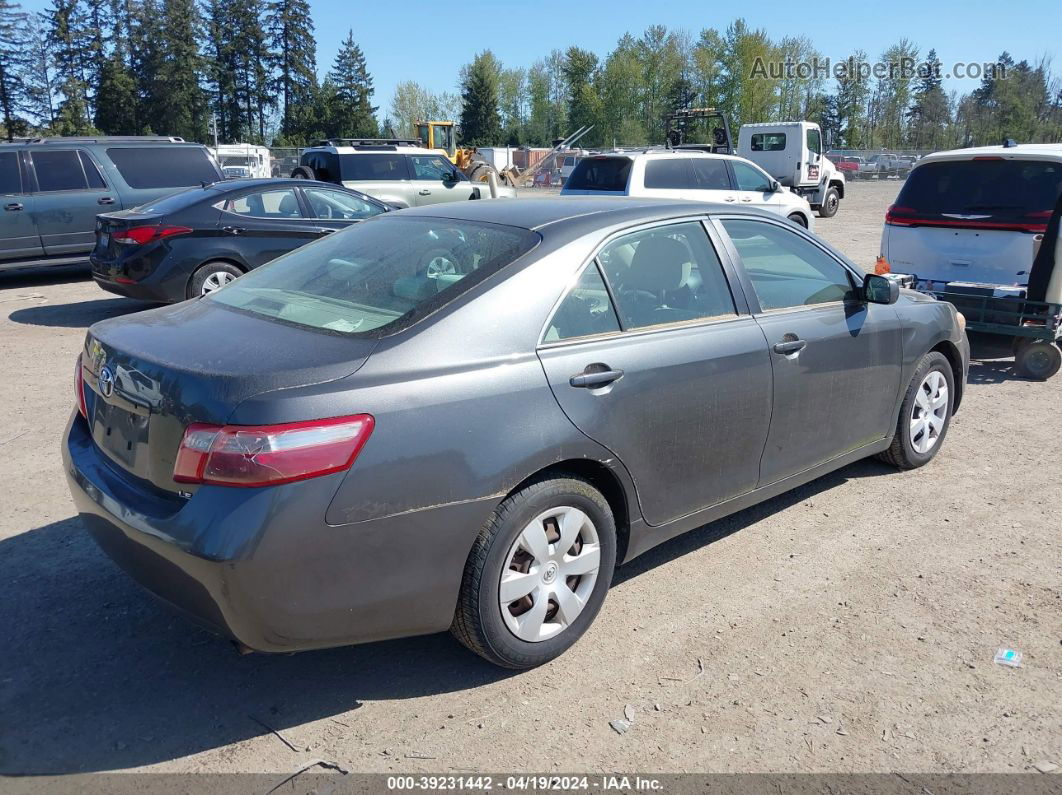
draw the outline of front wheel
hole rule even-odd
[[[954,377],[949,360],[941,352],[931,351],[925,355],[917,367],[900,409],[895,435],[889,448],[879,455],[881,459],[902,470],[912,469],[923,466],[933,459],[941,447],[950,424],[952,408],[954,403]]]
[[[836,188],[831,187],[827,190],[822,203],[819,209],[819,216],[825,218],[830,218],[836,215],[839,208],[840,196]]]
[[[799,213],[793,213],[786,217],[789,221],[804,229],[808,229],[808,221],[806,217]]]
[[[460,642],[495,665],[513,669],[528,669],[550,661],[574,645],[596,617],[610,585],[615,564],[617,546],[615,521],[606,499],[587,482],[573,477],[555,477],[533,482],[504,500],[479,534],[467,561],[451,631]]]

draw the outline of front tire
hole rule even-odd
[[[830,218],[835,216],[839,208],[840,196],[836,188],[831,187],[827,190],[822,203],[819,209],[819,216],[825,218]]]
[[[808,220],[805,216],[799,213],[793,213],[786,217],[789,221],[802,228],[807,229],[809,225]]]
[[[451,631],[462,644],[494,664],[511,669],[527,669],[541,665],[559,656],[577,641],[597,616],[610,585],[615,565],[617,546],[615,521],[606,499],[586,481],[573,477],[558,476],[535,481],[505,499],[481,531],[468,558]]]
[[[954,402],[954,377],[949,360],[941,352],[931,351],[924,356],[916,370],[901,405],[895,434],[889,449],[878,455],[880,459],[902,470],[907,470],[921,467],[933,459],[942,446],[950,424]]]

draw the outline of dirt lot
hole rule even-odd
[[[1000,361],[974,362],[968,395],[940,457],[924,470],[901,474],[869,460],[657,548],[620,571],[597,623],[573,651],[544,668],[516,675],[491,668],[444,635],[285,657],[237,656],[227,642],[204,632],[155,603],[98,551],[76,520],[60,471],[59,439],[72,404],[72,367],[86,326],[144,306],[100,292],[82,271],[0,275],[0,507],[0,773],[126,770],[291,772],[315,757],[361,771],[504,771],[599,770],[648,771],[1022,771],[1045,759],[1062,767],[1062,565],[1058,424],[1062,377],[1046,384],[1021,381]],[[874,262],[884,209],[896,193],[897,183],[854,184],[836,219],[819,221],[818,231],[866,267]],[[1012,670],[992,663],[998,647],[1021,649],[1025,666]],[[622,737],[609,727],[629,704],[635,709],[632,727]],[[261,724],[277,729],[295,751]]]

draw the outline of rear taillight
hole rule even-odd
[[[897,205],[891,205],[886,212],[885,223],[894,226],[922,226],[988,230],[1011,231],[1041,233],[1046,230],[1046,219],[1050,216],[1051,210],[1044,213],[1028,213],[1024,218],[1036,218],[1033,222],[1015,221],[997,221],[975,218],[944,218],[932,216],[928,217],[921,215],[913,208]]]
[[[253,426],[193,424],[187,427],[178,451],[173,477],[176,482],[245,487],[276,485],[326,475],[349,468],[371,434],[374,426],[373,416],[359,415],[268,426]]]
[[[885,217],[885,223],[895,225],[910,225],[914,223],[914,219],[905,217],[906,216],[914,216],[917,212],[912,208],[899,205],[891,205],[887,210]]]
[[[125,245],[142,245],[157,240],[192,233],[192,229],[181,226],[141,226],[131,228],[114,233],[111,238],[114,242]]]
[[[87,406],[85,398],[82,359],[81,353],[77,358],[75,370],[75,383],[76,403],[80,414],[87,419]]]

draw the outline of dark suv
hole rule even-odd
[[[41,138],[0,145],[0,264],[0,270],[16,267],[78,263],[85,260],[95,243],[96,215],[101,212],[135,207],[183,188],[213,182],[224,178],[205,146],[184,141],[175,137],[116,137]]]

